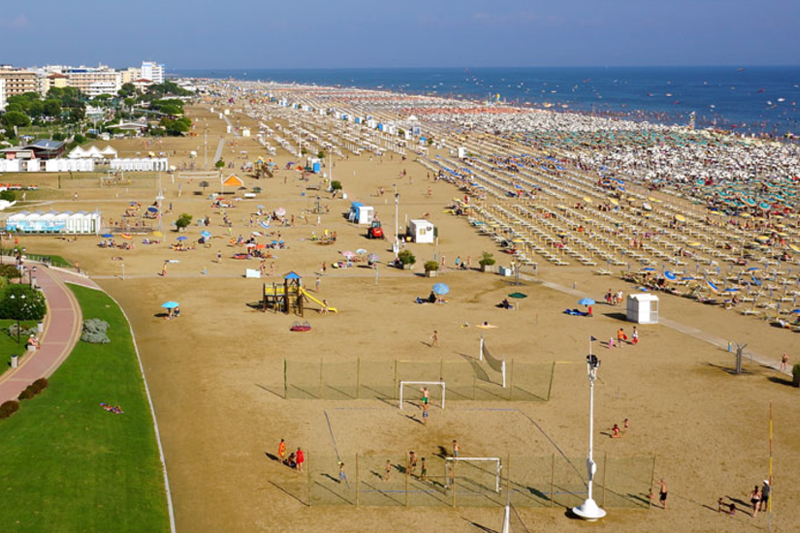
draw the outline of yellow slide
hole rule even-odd
[[[318,305],[322,308],[326,308],[325,304],[301,288],[300,290],[300,294]],[[336,313],[339,311],[333,307],[327,306],[327,310],[330,312]]]

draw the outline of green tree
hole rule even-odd
[[[326,158],[325,157],[325,152],[322,150],[320,150],[317,155],[317,158],[322,159]]]
[[[16,126],[24,127],[30,125],[31,122],[28,116],[18,111],[12,111],[4,113],[2,121],[5,125],[12,128]]]
[[[179,216],[175,224],[179,231],[181,231],[190,225],[193,217],[188,214],[184,213]]]
[[[61,109],[61,104],[58,100],[54,99],[49,99],[44,102],[43,107],[44,115],[51,117],[60,117],[62,108]]]
[[[46,313],[46,302],[43,294],[39,291],[23,284],[15,284],[7,288],[0,303],[0,318],[20,320],[34,320],[38,321],[43,319]]]
[[[83,135],[78,133],[74,135],[73,141],[78,145],[82,144],[86,142],[86,139]]]
[[[14,202],[16,199],[15,192],[9,189],[6,189],[1,192],[0,193],[0,200],[5,200],[10,202]]]
[[[118,96],[125,98],[132,96],[136,93],[136,89],[132,82],[123,84],[118,92]]]
[[[225,163],[223,159],[219,159],[215,164],[215,167],[219,169],[223,168],[225,167]]]
[[[330,187],[332,191],[342,190],[342,185],[340,181],[334,179],[331,183]]]

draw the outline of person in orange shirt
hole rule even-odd
[[[627,340],[627,336],[625,335],[624,330],[623,328],[620,328],[617,333],[617,337],[618,345],[621,349],[624,345],[624,341]]]
[[[278,448],[278,456],[280,461],[284,463],[287,447],[284,440],[285,439],[281,439]]]

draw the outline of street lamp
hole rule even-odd
[[[29,285],[32,289],[34,285],[34,276],[38,267],[34,266],[28,269],[29,277]]]
[[[592,498],[593,482],[593,478],[596,471],[596,464],[593,460],[593,411],[594,403],[593,399],[594,383],[597,378],[597,370],[600,366],[600,362],[595,355],[591,355],[591,341],[590,344],[590,353],[587,357],[587,369],[590,387],[590,411],[589,434],[589,450],[586,463],[588,478],[588,497],[581,505],[572,509],[573,513],[584,520],[593,521],[603,518],[607,513],[598,506]]]
[[[395,190],[395,218],[394,239],[393,250],[395,255],[395,259],[397,259],[399,251],[399,232],[398,228],[399,220],[399,200],[400,196],[397,190],[397,185],[395,182],[394,186]]]
[[[15,309],[17,337],[17,344],[20,345],[20,319],[19,319],[21,308],[24,304],[24,301],[27,297],[23,294],[21,294],[18,299],[14,294],[11,294],[10,297],[15,303]]]

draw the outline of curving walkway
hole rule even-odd
[[[6,370],[0,377],[0,403],[17,398],[20,392],[39,377],[50,377],[71,352],[80,337],[83,317],[78,303],[73,293],[65,286],[65,281],[97,287],[87,279],[56,269],[49,268],[42,264],[37,264],[36,282],[47,298],[48,312],[45,318],[43,332],[40,336],[41,349],[21,357],[19,368]]]

